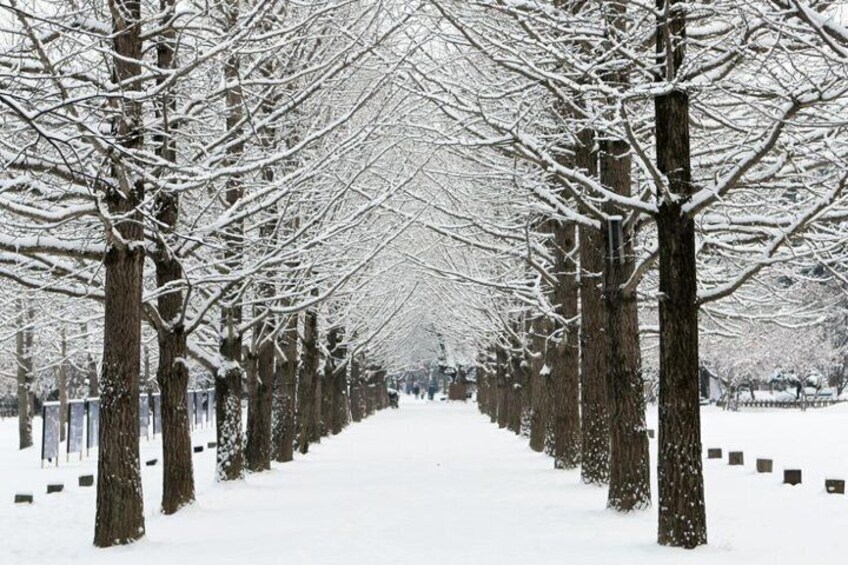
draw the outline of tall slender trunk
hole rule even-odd
[[[34,407],[32,387],[33,383],[33,329],[31,325],[33,321],[33,310],[26,306],[23,301],[18,300],[18,329],[16,334],[17,395],[19,439],[19,449],[25,449],[33,446],[32,422]]]
[[[181,262],[169,249],[167,238],[171,237],[177,226],[179,214],[179,195],[160,188],[155,198],[155,213],[160,233],[153,259],[156,271],[157,288],[169,290],[160,293],[157,299],[159,317],[167,323],[158,329],[158,362],[156,378],[161,393],[162,409],[163,484],[161,507],[164,514],[171,514],[194,501],[195,496],[190,428],[185,398],[189,380],[188,368],[185,363],[187,356],[187,338],[183,321],[184,295],[179,286],[184,277]],[[176,108],[176,100],[173,91],[165,89],[157,103],[156,111],[162,125],[152,139],[158,156],[168,163],[176,163],[176,143],[171,129],[170,116]],[[164,75],[156,81],[161,85],[166,80],[166,76],[175,66],[175,53],[176,31],[169,23],[173,16],[174,0],[160,0],[163,27],[157,45],[157,66]]]
[[[361,373],[361,365],[358,359],[353,357],[350,363],[350,401],[351,419],[354,423],[361,421],[363,417],[363,397]]]
[[[656,152],[658,169],[667,179],[669,196],[660,193],[657,221],[659,252],[660,389],[659,394],[659,452],[658,471],[659,505],[658,540],[660,544],[693,548],[707,542],[700,432],[700,412],[698,384],[698,316],[694,221],[681,209],[692,193],[691,177],[688,93],[676,89],[655,97]],[[657,65],[663,80],[674,80],[683,62],[686,36],[686,4],[681,0],[657,0]]]
[[[244,451],[242,425],[242,355],[243,337],[239,328],[242,320],[241,294],[235,289],[230,289],[222,299],[221,316],[221,336],[219,346],[222,363],[215,379],[217,439],[217,478],[222,481],[241,479],[244,473]],[[227,131],[237,139],[243,133],[240,128],[244,113],[240,71],[240,62],[238,54],[230,54],[224,64],[225,94],[225,116]],[[222,236],[224,248],[224,264],[227,271],[232,274],[239,269],[244,247],[244,228],[242,220],[235,220],[224,228]],[[233,175],[226,180],[225,202],[230,208],[234,207],[244,195],[241,176]],[[232,30],[238,23],[238,3],[221,4],[227,26]],[[243,141],[229,143],[227,163],[232,164],[239,160],[244,150]]]
[[[298,345],[297,340],[298,318],[297,314],[292,314],[287,321],[286,328],[281,337],[281,350],[286,358],[278,359],[276,365],[275,396],[274,400],[277,404],[274,437],[274,457],[277,462],[287,462],[293,460],[293,447],[296,435],[296,413],[297,409],[296,398],[298,360]]]
[[[529,445],[533,451],[540,452],[544,451],[545,432],[549,416],[548,411],[549,404],[546,400],[546,380],[548,379],[549,369],[547,365],[547,352],[548,348],[547,341],[551,330],[547,318],[540,317],[533,321],[532,328],[533,351],[536,356],[532,360],[530,366],[531,410],[530,438]]]
[[[557,222],[553,225],[554,241],[554,258],[557,283],[553,291],[554,301],[558,312],[566,322],[561,328],[560,341],[552,351],[551,374],[553,436],[555,469],[570,469],[580,464],[581,440],[579,394],[579,341],[576,323],[578,315],[578,289],[576,255],[576,230],[574,224]]]
[[[271,415],[274,372],[274,359],[273,342],[258,346],[258,352],[249,359],[250,367],[248,373],[248,412],[245,456],[247,469],[253,472],[260,472],[270,469],[271,453]],[[258,344],[272,328],[264,325],[257,331],[259,335],[256,340]]]
[[[622,233],[621,249],[611,249],[610,230],[604,230],[603,249],[607,250],[604,287],[608,353],[608,387],[610,403],[611,467],[608,506],[619,511],[629,511],[650,506],[650,463],[645,423],[645,410],[639,341],[638,310],[636,291],[624,292],[620,289],[634,272],[635,264],[632,233]],[[628,144],[620,140],[604,140],[601,161],[601,183],[617,193],[627,197],[631,194],[631,161]]]
[[[581,454],[581,480],[588,484],[606,484],[609,479],[610,444],[607,387],[606,335],[601,284],[604,255],[600,231],[582,226],[579,230],[580,279],[580,354]],[[595,131],[585,129],[579,132],[575,154],[575,165],[590,177],[597,177],[598,171]]]
[[[507,427],[509,413],[508,408],[508,369],[507,365],[509,358],[504,347],[499,345],[497,349],[496,357],[497,361],[497,423],[500,429]]]
[[[67,347],[67,338],[64,325],[61,330],[61,342],[60,346],[61,356],[61,361],[58,370],[57,379],[58,393],[59,391],[60,412],[63,419],[63,423],[60,427],[60,442],[66,441],[66,428],[64,421],[67,413],[68,399],[68,370]]]
[[[332,392],[329,396],[329,420],[327,425],[329,432],[334,435],[339,434],[347,424],[348,404],[346,390],[346,362],[347,348],[342,342],[344,335],[342,327],[334,326],[328,333],[328,346],[329,356],[327,362],[327,376],[325,380]]]
[[[142,105],[135,96],[126,96],[115,101],[117,113],[113,127],[117,142],[126,150],[114,155],[112,165],[112,185],[103,197],[112,222],[106,233],[108,246],[104,261],[104,320],[100,407],[100,434],[94,544],[100,547],[129,543],[144,536],[145,527],[139,457],[139,396],[144,248],[143,218],[138,209],[144,200],[144,183],[124,165],[125,154],[141,148],[143,144]],[[139,90],[140,86],[132,81],[141,74],[142,45],[141,28],[141,3],[136,0],[110,0],[109,5],[113,22],[113,79],[116,84],[124,84],[127,91]]]
[[[315,381],[317,377],[319,359],[317,313],[314,309],[308,309],[305,315],[302,349],[302,356],[299,374],[298,389],[298,418],[300,426],[298,438],[298,447],[300,452],[304,454],[308,452],[309,444],[314,441],[317,431],[316,427],[317,421],[315,397],[316,389]]]

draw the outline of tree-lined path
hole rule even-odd
[[[581,484],[578,471],[555,471],[548,456],[530,451],[525,441],[491,423],[470,404],[404,400],[400,410],[385,410],[314,447],[307,455],[236,484],[215,483],[209,464],[196,464],[199,499],[190,509],[169,517],[149,510],[147,540],[131,546],[98,552],[85,537],[94,503],[94,492],[73,490],[62,497],[44,499],[16,519],[23,521],[20,535],[6,535],[12,514],[8,504],[0,508],[0,521],[4,534],[4,554],[14,563],[120,564],[125,565],[160,563],[187,565],[248,564],[252,565],[289,564],[329,565],[356,564],[428,565],[601,564],[773,563],[777,546],[783,562],[831,563],[840,524],[826,517],[844,507],[844,501],[819,493],[819,487],[779,487],[776,478],[766,479],[720,462],[705,465],[710,525],[714,542],[693,552],[661,548],[650,541],[656,526],[656,510],[623,515],[605,509],[606,489]],[[722,413],[709,411],[705,418],[716,440]],[[155,485],[158,479],[145,475],[145,485]],[[145,498],[155,499],[158,493],[145,491]]]

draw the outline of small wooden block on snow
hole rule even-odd
[[[215,441],[211,441],[207,443],[207,447],[210,448],[215,448],[217,447],[217,443]]]
[[[199,453],[204,451],[204,447],[201,445],[199,446],[194,446],[193,451],[194,449],[194,453]]]
[[[79,487],[90,487],[94,485],[94,475],[80,475],[78,481],[79,479]]]
[[[826,479],[825,483],[825,487],[826,491],[830,494],[845,494],[845,480],[837,479]]]
[[[62,492],[64,488],[64,485],[60,483],[55,483],[53,484],[48,484],[47,487],[47,494],[56,493]]]
[[[729,465],[739,466],[740,465],[744,465],[744,454],[740,450],[735,452],[729,452]]]
[[[15,504],[19,504],[24,503],[33,504],[33,494],[15,494],[14,499]]]
[[[784,469],[784,484],[796,485],[802,483],[802,471],[799,469]]]
[[[147,466],[154,466],[157,464],[158,460],[156,459],[150,459],[152,460],[147,460],[145,464]]]
[[[708,459],[721,459],[722,457],[722,449],[720,448],[709,448],[707,451],[707,455]]]
[[[758,473],[773,473],[773,461],[770,459],[757,459],[756,464],[756,468]]]

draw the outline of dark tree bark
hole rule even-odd
[[[87,373],[88,387],[88,396],[91,398],[98,398],[100,393],[99,388],[99,374],[95,357],[89,353],[87,357]]]
[[[342,342],[344,336],[343,329],[337,326],[328,331],[328,350],[330,354],[327,360],[325,381],[332,393],[328,395],[329,408],[327,418],[327,427],[330,434],[337,435],[347,424],[348,410],[346,363],[347,349]]]
[[[530,366],[531,410],[530,439],[529,444],[532,451],[543,452],[545,445],[545,433],[549,416],[549,403],[546,398],[549,369],[547,362],[548,339],[551,327],[546,318],[540,317],[533,321],[532,328],[532,335],[533,351],[536,356],[532,360]]]
[[[648,443],[645,426],[645,412],[638,328],[638,305],[635,291],[625,292],[621,288],[634,272],[635,264],[632,233],[625,233],[622,239],[622,249],[610,251],[609,231],[605,230],[602,244],[607,253],[605,269],[604,292],[608,347],[608,381],[611,441],[611,465],[608,507],[625,512],[650,506],[650,465]],[[617,193],[628,197],[631,193],[631,162],[628,143],[618,140],[605,140],[602,147],[601,168],[601,182]]]
[[[249,382],[248,391],[249,396],[248,405],[247,437],[245,453],[247,469],[253,472],[260,472],[270,469],[272,445],[272,393],[274,389],[274,358],[273,343],[269,342],[259,346],[259,352],[256,356],[252,382]],[[271,331],[270,325],[265,325],[261,331],[260,341]]]
[[[242,357],[243,337],[239,328],[243,316],[240,293],[235,289],[229,289],[221,301],[221,335],[219,347],[222,363],[215,380],[217,430],[217,478],[221,481],[242,479],[244,474],[244,445],[242,427]],[[234,136],[239,136],[244,114],[242,89],[240,83],[240,62],[237,54],[230,54],[224,64],[224,76],[227,86],[225,93],[225,115],[227,131]],[[242,219],[231,223],[225,228],[222,237],[224,249],[224,266],[229,273],[239,269],[244,246],[244,228]],[[228,207],[234,207],[243,196],[242,179],[236,174],[227,179],[225,197]],[[238,4],[221,4],[227,26],[232,29],[238,25]],[[233,164],[239,160],[244,150],[244,141],[230,143],[227,149],[227,164]]]
[[[508,401],[508,366],[509,358],[507,352],[500,344],[497,348],[496,358],[497,360],[496,368],[497,374],[497,423],[500,428],[506,428],[509,420]]]
[[[113,126],[117,142],[125,150],[112,155],[112,184],[103,197],[112,222],[105,235],[109,245],[104,260],[105,283],[104,331],[100,405],[100,433],[94,543],[98,548],[129,543],[144,536],[145,528],[139,458],[139,396],[144,248],[143,219],[138,209],[144,200],[144,182],[134,176],[124,162],[126,154],[143,147],[142,104],[132,95],[115,101],[117,114]],[[138,90],[139,85],[131,82],[141,74],[142,43],[141,32],[141,4],[136,0],[109,0],[113,24],[113,79],[117,85],[125,82],[127,91]],[[120,234],[120,240],[114,237],[113,230]]]
[[[698,378],[698,315],[694,220],[681,210],[692,194],[689,125],[689,98],[686,92],[675,89],[655,97],[656,149],[658,170],[667,178],[669,197],[658,186],[659,208],[657,219],[657,231],[659,247],[659,312],[660,334],[659,449],[658,473],[659,503],[658,540],[660,544],[692,548],[706,543],[707,539],[701,454]],[[673,80],[683,63],[686,32],[686,4],[680,0],[657,0],[657,61],[663,80]]]
[[[570,469],[580,464],[581,440],[579,394],[579,341],[576,323],[578,315],[578,289],[576,255],[576,231],[573,224],[557,222],[552,227],[554,235],[554,255],[557,283],[553,291],[554,303],[558,312],[567,323],[560,327],[561,334],[559,343],[551,350],[551,363],[552,415],[554,442],[554,457],[555,469]]]
[[[178,285],[184,279],[182,265],[169,248],[168,240],[177,226],[179,211],[179,197],[177,193],[160,189],[155,198],[155,215],[160,233],[152,259],[155,265],[157,285],[160,289],[169,288],[167,292],[160,293],[157,299],[157,310],[165,325],[157,328],[157,336],[159,356],[156,379],[161,392],[162,410],[163,472],[163,492],[161,505],[163,513],[172,514],[195,499],[190,427],[185,399],[190,375],[184,361],[188,358],[186,333],[183,321],[184,296]],[[174,93],[166,88],[157,102],[156,112],[161,124],[153,139],[157,154],[162,159],[172,163],[176,162],[176,145],[170,125],[170,116],[177,106]],[[174,0],[160,0],[163,27],[157,45],[157,67],[165,73],[173,69],[176,31],[169,23],[173,15]],[[157,80],[160,85],[166,80],[164,75]]]
[[[355,357],[351,359],[350,372],[350,398],[351,420],[354,422],[360,422],[364,416],[364,403],[362,386],[361,365],[358,359]]]
[[[298,445],[299,451],[303,454],[307,453],[310,445],[315,439],[318,432],[317,428],[318,418],[316,412],[316,384],[319,360],[317,316],[317,312],[313,309],[306,310],[302,346],[302,356],[299,374],[298,387],[298,416],[299,426]]]
[[[60,410],[63,420],[67,414],[68,396],[68,370],[69,366],[67,348],[67,338],[64,325],[61,330],[61,342],[60,346],[61,356],[61,361],[58,370],[57,386],[59,394]],[[60,442],[66,441],[66,427],[64,423],[60,426]]]
[[[292,315],[289,319],[285,330],[281,337],[281,349],[285,355],[285,359],[278,359],[276,365],[275,396],[274,401],[277,406],[275,410],[276,414],[274,434],[274,457],[277,462],[287,462],[293,460],[293,447],[296,435],[296,397],[298,358],[297,332],[298,320],[298,315]]]
[[[584,483],[603,485],[609,481],[610,440],[607,389],[607,357],[604,313],[602,296],[601,277],[604,266],[604,254],[601,233],[590,228],[581,227],[579,231],[580,279],[580,372],[581,378],[580,393],[582,438],[581,443],[581,478]],[[597,177],[598,171],[594,131],[586,129],[580,132],[575,153],[575,165],[589,176]]]
[[[33,446],[32,422],[34,407],[33,394],[32,390],[34,373],[33,356],[33,310],[25,306],[22,300],[19,301],[18,329],[16,333],[17,395],[19,440],[19,449],[25,449]],[[66,414],[62,411],[62,417]]]

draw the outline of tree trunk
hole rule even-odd
[[[635,291],[624,293],[621,288],[634,272],[635,262],[632,233],[624,232],[621,242],[623,249],[610,251],[609,230],[603,231],[602,249],[607,250],[604,287],[607,333],[608,373],[611,443],[611,465],[608,507],[625,512],[650,506],[650,463],[645,423],[645,409],[640,354],[637,299]],[[601,167],[601,182],[619,195],[630,196],[631,162],[628,143],[617,140],[605,140],[603,144]]]
[[[187,341],[183,324],[176,324],[160,331],[158,336],[159,358],[156,376],[161,395],[161,408],[163,455],[163,474],[162,513],[172,514],[195,500],[195,493],[190,426],[186,402],[189,374],[185,361],[187,353]],[[168,293],[158,296],[158,307],[163,319],[174,319],[165,316],[182,310],[182,293]],[[169,279],[175,274],[169,270],[174,268],[181,269],[176,262],[167,261],[170,267],[157,263],[157,282],[161,286],[163,280]]]
[[[157,306],[160,318],[166,322],[166,326],[158,328],[158,362],[156,378],[161,393],[163,469],[162,513],[172,514],[195,500],[191,438],[186,402],[189,374],[185,361],[187,357],[187,338],[183,321],[184,295],[178,284],[184,279],[182,265],[170,250],[165,238],[170,237],[177,226],[179,211],[179,194],[160,190],[156,196],[156,218],[161,232],[153,259],[156,270],[157,287],[170,289],[158,295]],[[165,89],[157,103],[157,116],[162,122],[153,139],[157,154],[162,160],[176,163],[176,145],[171,130],[170,117],[177,104],[172,89]],[[173,69],[176,31],[169,23],[173,15],[174,0],[160,0],[163,30],[157,43],[157,67],[165,73]],[[156,81],[161,85],[166,79],[164,75]]]
[[[581,428],[582,432],[581,445],[581,478],[584,483],[602,485],[609,481],[610,441],[607,387],[607,358],[605,327],[601,283],[601,277],[604,267],[603,240],[599,231],[581,226],[579,231],[580,273],[580,380]],[[575,153],[575,165],[590,177],[597,177],[598,171],[594,131],[586,129],[580,132]]]
[[[99,547],[129,543],[144,536],[145,528],[139,458],[139,395],[144,247],[143,219],[137,208],[144,202],[144,182],[134,176],[122,162],[123,157],[116,156],[111,168],[114,186],[109,188],[104,198],[112,223],[104,235],[109,245],[104,260],[104,292],[105,296],[100,408],[100,432],[94,544]],[[139,85],[131,82],[141,74],[142,43],[141,32],[141,4],[134,0],[113,0],[109,3],[113,20],[113,81],[127,84],[127,90],[139,90]],[[143,146],[142,104],[131,95],[116,102],[120,113],[113,126],[118,141],[129,153]],[[120,241],[113,235],[120,234]]]
[[[551,367],[554,450],[554,461],[556,469],[570,469],[580,464],[581,440],[579,394],[579,342],[576,324],[578,313],[578,295],[577,266],[575,262],[576,246],[576,231],[574,225],[558,222],[553,225],[554,239],[554,254],[557,283],[553,294],[558,313],[568,322],[562,329],[560,341],[552,351]]]
[[[506,428],[509,418],[508,405],[509,407],[508,398],[508,379],[507,375],[508,369],[507,365],[509,358],[506,350],[501,346],[497,346],[497,392],[498,396],[497,401],[497,421],[499,428]]]
[[[271,453],[271,424],[272,392],[274,388],[274,354],[272,342],[260,346],[259,352],[252,361],[252,374],[248,372],[249,379],[248,384],[248,407],[247,436],[245,454],[247,469],[253,472],[260,472],[270,469]],[[266,327],[259,331],[260,335],[257,340],[258,344],[272,328]]]
[[[66,442],[66,426],[64,422],[67,414],[68,398],[68,375],[67,338],[65,328],[62,326],[61,335],[61,361],[58,370],[57,384],[60,404],[60,412],[63,422],[60,428],[60,442]]]
[[[659,254],[660,389],[659,394],[659,458],[658,467],[659,511],[658,540],[660,544],[690,548],[705,544],[707,540],[701,453],[698,378],[698,316],[694,221],[680,209],[692,193],[689,128],[689,102],[687,93],[676,90],[655,97],[656,150],[658,170],[666,176],[672,199],[661,193],[657,222]],[[673,80],[683,62],[686,27],[686,5],[680,0],[657,0],[657,43],[658,67],[665,71],[663,79]]]
[[[241,399],[242,395],[242,354],[243,338],[239,329],[242,319],[241,297],[237,291],[229,290],[221,300],[221,335],[219,347],[222,363],[216,376],[217,458],[217,478],[221,481],[242,479],[244,471],[244,454]],[[231,53],[224,64],[224,76],[226,84],[225,101],[225,115],[227,132],[234,136],[240,135],[244,115],[239,56]],[[222,236],[224,251],[224,267],[230,273],[237,271],[240,266],[244,248],[244,228],[242,220],[236,220],[225,227]],[[243,196],[242,179],[236,174],[227,179],[225,197],[227,205],[232,208]],[[220,5],[227,25],[232,30],[238,23],[238,3]],[[243,153],[244,142],[230,142],[227,148],[227,164],[237,163]]]
[[[307,453],[311,442],[315,439],[317,432],[316,426],[318,417],[315,413],[316,404],[315,400],[317,375],[319,359],[317,317],[317,313],[313,308],[306,312],[304,326],[302,356],[298,386],[298,403],[299,407],[298,416],[300,426],[298,438],[298,450],[303,454]]]
[[[360,422],[363,417],[363,398],[360,363],[355,357],[351,359],[350,378],[350,400],[351,420],[354,422]]]
[[[533,351],[538,357],[533,358],[530,364],[530,382],[531,394],[530,401],[532,405],[530,427],[530,449],[540,453],[545,450],[545,435],[549,425],[550,417],[549,381],[550,375],[548,340],[552,331],[552,325],[550,319],[540,317],[533,321]]]
[[[19,449],[25,449],[33,446],[32,422],[34,407],[32,387],[33,383],[33,329],[31,325],[33,321],[33,310],[25,306],[23,301],[19,301],[19,325],[16,335],[17,392],[19,440]]]
[[[277,462],[287,462],[293,460],[293,449],[296,433],[296,397],[298,358],[297,330],[299,317],[295,314],[291,314],[285,330],[281,338],[281,349],[285,355],[285,359],[278,359],[276,365],[275,400],[277,404],[274,436],[275,440],[274,454]]]

